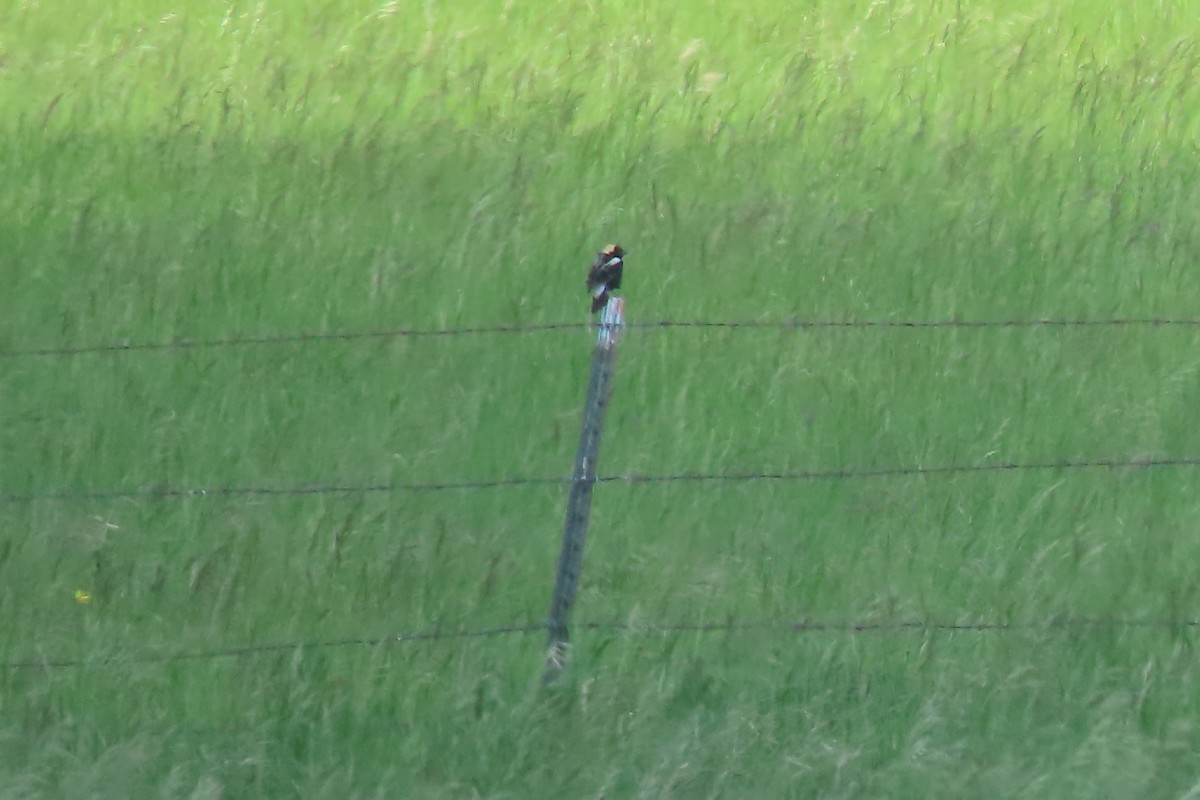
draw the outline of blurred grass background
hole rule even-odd
[[[30,348],[309,331],[586,321],[583,275],[595,249],[614,240],[628,248],[627,313],[637,319],[990,319],[1043,317],[1197,317],[1197,24],[1188,4],[803,2],[479,4],[86,2],[11,4],[0,12],[0,354]],[[0,660],[85,659],[85,667],[0,671],[0,795],[8,797],[863,797],[1181,797],[1194,789],[1199,736],[1193,660],[1200,510],[1195,470],[1181,468],[712,485],[599,486],[577,617],[635,623],[821,620],[1033,621],[1098,615],[1175,622],[1175,627],[1039,627],[992,633],[580,633],[568,678],[551,693],[539,692],[540,635],[263,652],[254,656],[157,662],[142,659],[255,644],[538,623],[548,607],[565,493],[552,485],[472,492],[9,503],[0,506]],[[406,482],[566,475],[575,446],[592,335],[574,332],[0,359],[0,489],[4,494],[131,487]],[[602,472],[709,472],[1196,456],[1200,358],[1194,328],[999,330],[630,330],[621,347]]]

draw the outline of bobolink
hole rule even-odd
[[[592,297],[591,313],[595,313],[606,305],[610,292],[620,287],[622,277],[625,251],[619,245],[611,244],[599,252],[587,275],[587,288]]]

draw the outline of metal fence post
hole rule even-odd
[[[598,337],[592,360],[579,445],[572,475],[563,530],[563,539],[548,623],[548,647],[542,683],[552,682],[564,668],[569,644],[569,617],[577,592],[593,489],[596,481],[596,470],[605,414],[611,392],[617,343],[623,321],[624,303],[623,298],[611,297],[602,312]]]

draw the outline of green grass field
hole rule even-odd
[[[617,240],[629,250],[624,293],[630,320],[897,320],[1200,317],[1200,21],[1191,2],[879,2],[511,3],[187,2],[11,2],[0,13],[0,492],[0,798],[170,798],[1179,798],[1200,796],[1200,669],[1194,651],[1200,614],[1200,475],[1194,467],[1047,470],[821,480],[599,485],[575,619],[611,626],[576,632],[570,667],[555,687],[539,687],[544,633],[288,648],[201,658],[178,658],[272,642],[312,642],[540,624],[549,607],[566,487],[309,495],[20,499],[27,494],[167,487],[296,487],[567,476],[574,455],[593,336],[583,330],[36,356],[26,350],[186,338],[587,321],[583,275],[596,248]],[[823,470],[1200,456],[1200,327],[630,330],[622,343],[600,470],[603,474]],[[885,630],[785,631],[781,624],[878,622]],[[735,631],[647,632],[642,625],[732,625]],[[975,623],[1013,624],[1012,630],[947,630]]]

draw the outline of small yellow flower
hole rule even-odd
[[[74,595],[75,599],[78,604],[84,605],[88,604],[92,601],[92,597],[90,593],[83,589],[77,589]]]

